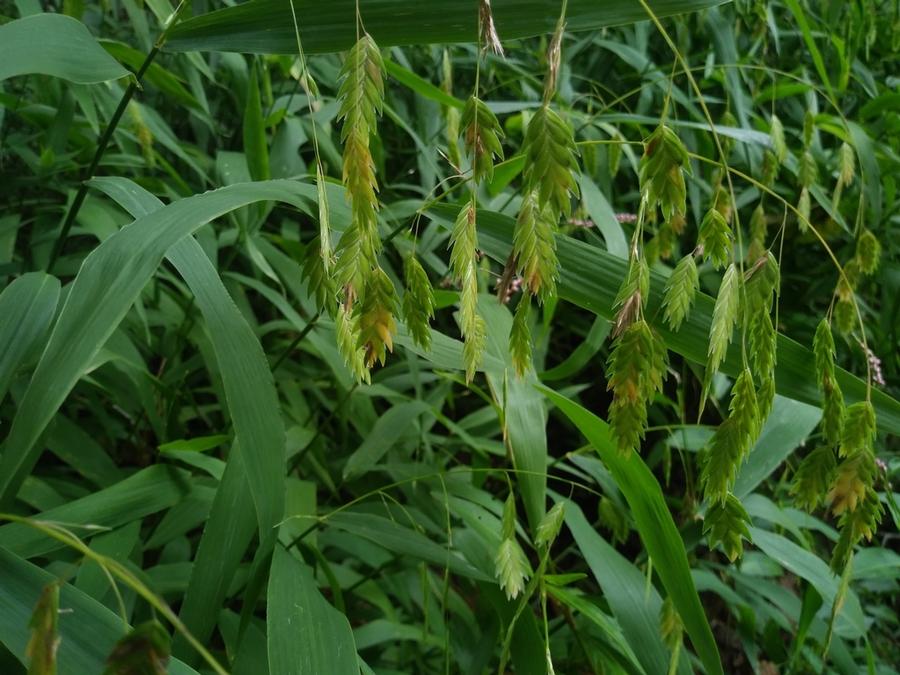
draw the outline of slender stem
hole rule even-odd
[[[109,122],[98,142],[94,156],[90,165],[83,175],[81,183],[74,199],[67,212],[60,232],[53,246],[47,267],[47,272],[51,273],[62,252],[74,222],[86,198],[88,189],[88,182],[95,174],[104,153],[120,120],[137,89],[141,87],[142,78],[153,62],[165,41],[169,30],[176,22],[181,11],[185,4],[182,0],[167,22],[159,38],[144,60],[137,72],[132,78]]]

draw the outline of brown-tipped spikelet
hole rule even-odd
[[[515,259],[516,272],[522,277],[529,292],[542,303],[556,294],[556,282],[559,274],[555,239],[556,219],[550,206],[540,207],[537,191],[530,193],[523,201],[516,223],[513,235],[513,252]]]
[[[405,267],[405,291],[402,304],[402,314],[407,330],[415,343],[424,349],[429,349],[431,344],[431,331],[429,323],[434,314],[435,304],[433,289],[426,272],[414,255],[410,255],[406,260]]]
[[[571,195],[578,195],[578,186],[575,175],[577,169],[576,156],[577,152],[572,127],[557,113],[545,103],[532,117],[526,130],[522,150],[525,157],[523,176],[525,187],[528,192],[536,191],[538,207],[542,210],[548,204],[552,207],[553,213],[569,215],[571,211]]]
[[[377,361],[383,364],[386,357],[386,351],[393,351],[392,333],[396,332],[396,325],[393,317],[396,303],[394,285],[381,268],[376,268],[369,276],[358,315],[359,334],[356,345],[364,349],[367,367],[372,367]]]
[[[608,390],[613,391],[613,400],[609,409],[610,428],[619,450],[625,454],[637,448],[644,435],[647,421],[647,404],[654,394],[661,391],[667,365],[667,351],[662,340],[643,319],[638,319],[625,328],[616,339],[608,363]]]
[[[475,96],[471,96],[467,102],[462,114],[461,125],[463,139],[467,153],[472,157],[473,179],[478,182],[485,178],[489,181],[493,179],[494,161],[495,156],[502,160],[504,156],[500,140],[503,135],[502,128],[494,113],[488,108],[486,104]]]
[[[666,125],[660,125],[644,142],[645,150],[641,161],[639,175],[642,194],[646,202],[648,209],[652,210],[659,206],[666,221],[678,216],[683,217],[686,211],[686,191],[684,172],[690,172],[689,158],[686,148],[675,132]]]

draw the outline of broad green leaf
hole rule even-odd
[[[742,498],[749,494],[766,478],[781,465],[784,460],[805,440],[817,425],[821,417],[821,409],[807,404],[776,396],[773,407],[747,460],[740,468],[733,490],[737,497]]]
[[[180,501],[190,490],[186,472],[167,465],[154,465],[140,471],[113,486],[36,515],[37,520],[60,523],[68,527],[77,535],[82,538],[109,528],[116,528],[168,508]],[[47,554],[65,545],[22,523],[10,523],[0,527],[0,546],[24,558],[30,558]]]
[[[474,567],[443,545],[437,544],[419,532],[384,517],[372,514],[348,511],[342,511],[326,516],[324,521],[328,526],[340,529],[368,540],[397,554],[408,556],[431,563],[439,567],[447,567],[452,573],[482,581],[493,581],[493,579]]]
[[[40,449],[36,441],[94,357],[122,320],[168,251],[176,244],[207,222],[237,208],[259,201],[282,201],[303,208],[310,208],[301,195],[314,200],[315,190],[305,184],[287,180],[234,185],[183,199],[138,219],[103,242],[85,260],[70,290],[65,304],[13,422],[0,463],[0,502],[8,504],[12,501],[21,483],[37,461]],[[255,458],[246,466],[257,503],[258,516],[262,529],[270,527],[279,516],[262,508],[273,492],[267,491],[266,474],[273,469]]]
[[[540,387],[541,391],[575,424],[600,455],[627,501],[644,545],[662,582],[679,613],[695,650],[709,673],[723,673],[717,647],[692,579],[684,543],[675,525],[658,482],[637,453],[624,456],[618,451],[610,435],[607,424],[576,403],[545,387]]]
[[[646,577],[601,537],[585,517],[581,509],[574,502],[566,502],[565,521],[577,545],[600,587],[612,613],[616,618],[623,635],[646,673],[666,673],[669,665],[669,657],[659,631],[659,617],[662,599],[652,586],[647,594]]]
[[[189,19],[175,26],[165,47],[172,51],[214,50],[259,53],[296,53],[297,45],[294,22],[290,3],[283,0],[252,0],[246,3]],[[411,2],[407,0],[369,0],[359,5],[365,28],[380,46],[438,43],[476,42],[479,9],[471,0],[432,0],[428,2]],[[337,52],[348,49],[357,38],[355,0],[334,0],[324,3],[313,0],[293,0],[303,46],[305,53]],[[524,3],[519,0],[493,0],[491,6],[501,41],[553,32],[559,13],[559,3],[545,1]],[[630,0],[610,0],[600,3],[590,0],[569,0],[565,24],[569,31],[591,30],[644,20],[648,17],[641,4]],[[648,0],[648,6],[660,17],[698,10],[719,4],[724,0]]]
[[[567,236],[557,236],[561,278],[558,285],[561,298],[607,319],[613,319],[615,298],[627,270],[627,262],[599,248]],[[822,403],[815,375],[812,351],[786,336],[779,333],[777,350],[776,389],[783,396],[816,406]],[[706,364],[709,332],[715,300],[706,294],[698,293],[690,314],[678,332],[673,333],[661,320],[654,321],[654,326],[662,336],[669,349],[698,364]],[[513,218],[481,208],[478,213],[479,248],[495,260],[505,263],[512,246]],[[878,428],[886,433],[900,434],[900,402],[878,389],[872,389],[871,399],[876,411]],[[837,378],[848,403],[865,400],[868,391],[864,381],[842,369],[836,368]],[[666,279],[656,271],[651,271],[651,290],[646,313],[647,317],[656,317]],[[734,377],[742,370],[739,341],[733,344],[720,370]],[[452,224],[459,207],[440,205],[428,210],[428,214],[442,224]]]
[[[620,224],[616,218],[615,214],[606,197],[588,174],[584,173],[579,176],[578,182],[580,187],[581,196],[589,215],[602,235],[608,252],[622,259],[627,259],[629,255],[627,240]]]
[[[599,628],[601,636],[608,641],[609,654],[604,654],[612,659],[628,673],[638,675],[646,672],[640,663],[635,653],[623,636],[621,627],[585,596],[569,588],[550,585],[548,589],[549,594],[563,604],[580,613]]]
[[[538,381],[532,366],[522,378],[518,377],[512,362],[509,347],[509,337],[512,321],[511,313],[492,296],[482,296],[479,301],[479,309],[487,326],[487,352],[503,364],[502,368],[490,367],[485,368],[491,390],[504,415],[505,436],[511,449],[514,467],[516,471],[515,480],[520,489],[529,524],[533,532],[544,515],[546,506],[547,437],[546,432],[547,415],[542,396],[533,388]]]
[[[328,673],[351,675],[359,671],[354,637],[347,618],[326,601],[319,591],[313,573],[306,565],[279,548],[274,552],[267,594],[268,653],[270,671],[279,675],[324,675]]]
[[[234,573],[252,537],[252,520],[247,519],[247,488],[253,496],[259,515],[261,548],[274,545],[274,525],[283,516],[284,504],[285,442],[277,395],[267,361],[258,340],[227,292],[214,268],[198,243],[190,236],[177,244],[166,255],[185,279],[203,316],[218,363],[237,440],[215,498],[196,558],[182,612],[183,621],[201,639],[207,638],[215,623],[215,611],[222,603]],[[160,213],[160,203],[137,185],[123,179],[105,179],[94,184],[112,196],[135,215]],[[188,653],[179,637],[175,646],[176,653]]]
[[[60,642],[57,654],[59,675],[95,675],[103,671],[107,657],[118,640],[127,632],[128,628],[117,615],[96,601],[68,584],[62,584],[60,591],[59,606],[67,611],[60,613],[58,620]],[[28,622],[37,599],[47,584],[57,581],[54,576],[0,547],[0,576],[3,580],[3,601],[0,605],[0,642],[25,664],[25,647],[29,638]],[[176,659],[171,659],[169,666],[169,675],[197,675],[197,672]]]
[[[813,584],[825,601],[824,612],[829,613],[839,589],[840,579],[829,567],[827,562],[780,535],[755,527],[749,527],[752,543],[785,569]],[[835,626],[836,632],[843,637],[854,639],[866,634],[866,626],[859,599],[851,588],[847,593]]]
[[[270,172],[267,141],[266,137],[260,93],[257,67],[252,65],[243,122],[243,139],[248,171],[252,179],[258,181],[270,179]]]
[[[412,424],[421,414],[431,408],[425,401],[410,401],[397,404],[384,413],[375,424],[362,443],[347,460],[343,470],[344,478],[356,477],[369,471],[402,436]]]
[[[0,323],[0,345],[4,346],[0,352],[0,402],[2,402],[10,382],[23,361],[36,352],[45,336],[55,313],[61,286],[56,278],[40,272],[32,272],[21,276],[5,287],[0,295],[0,317],[4,317]]]
[[[0,81],[15,76],[29,74],[41,74],[57,77],[81,84],[93,84],[127,76],[128,72],[101,47],[82,23],[62,14],[42,13],[16,20],[0,26]]]

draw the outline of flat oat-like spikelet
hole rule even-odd
[[[647,207],[651,210],[659,206],[666,220],[670,221],[674,218],[683,217],[686,211],[686,191],[684,171],[690,172],[689,158],[686,149],[680,139],[671,128],[662,123],[645,141],[645,150],[641,161],[639,174],[642,193],[647,201]]]
[[[693,253],[682,257],[666,284],[663,302],[665,320],[674,331],[678,330],[684,320],[688,315],[692,304],[699,288],[699,275]]]
[[[527,126],[522,150],[525,157],[525,166],[523,176],[526,190],[531,191],[536,190],[538,205],[541,209],[548,204],[552,205],[554,213],[569,215],[571,211],[571,195],[578,195],[578,187],[575,177],[577,168],[576,157],[577,151],[571,126],[558,114],[545,103],[534,115]]]
[[[405,282],[406,288],[402,305],[402,313],[408,332],[416,344],[426,350],[430,348],[431,340],[430,319],[434,317],[435,300],[432,286],[424,269],[414,255],[410,255],[406,260],[405,267]]]
[[[556,294],[556,283],[559,274],[555,240],[556,220],[550,207],[539,207],[539,199],[536,191],[530,193],[523,201],[516,223],[513,235],[513,252],[516,262],[516,271],[522,277],[529,292],[543,302]]]
[[[644,435],[647,421],[647,405],[651,397],[662,388],[667,364],[665,344],[643,319],[638,319],[625,328],[615,341],[608,363],[608,389],[613,392],[613,399],[609,411],[609,421],[612,434],[620,451],[626,454],[637,447]]]

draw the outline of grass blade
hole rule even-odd
[[[684,544],[669,511],[659,484],[642,459],[634,453],[624,457],[619,453],[609,433],[607,424],[571,400],[545,387],[540,387],[541,391],[574,423],[597,451],[610,471],[628,503],[645,547],[653,562],[655,569],[679,613],[695,650],[709,673],[723,673],[717,647],[692,579]]]
[[[252,0],[243,4],[209,13],[182,22],[171,31],[166,47],[170,51],[212,50],[251,53],[295,53],[296,39],[290,3],[279,0]],[[466,42],[476,42],[478,12],[471,0],[435,0],[425,3],[411,3],[406,0],[369,0],[360,8],[366,29],[381,47],[416,44]],[[349,48],[356,39],[356,0],[334,0],[325,4],[314,0],[294,0],[304,51],[309,54],[341,51]],[[491,4],[500,38],[506,40],[553,32],[559,12],[558,3],[545,0],[494,0]],[[569,0],[566,17],[568,31],[591,30],[645,20],[647,16],[640,4],[627,0],[610,0],[600,3],[593,0]],[[657,16],[669,16],[721,4],[724,0],[651,0],[650,4]]]
[[[64,14],[40,13],[10,22],[0,27],[0,81],[15,76],[27,74],[42,74],[60,78],[79,84],[91,84],[126,77],[129,73],[101,47],[82,23]]]

